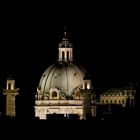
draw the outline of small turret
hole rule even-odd
[[[7,79],[6,84],[6,89],[3,90],[3,95],[6,95],[6,116],[15,117],[16,115],[16,101],[15,97],[19,94],[19,89],[17,88],[16,90],[15,85],[15,81],[13,77],[11,76],[10,75]]]
[[[91,118],[92,115],[91,110],[91,89],[92,85],[91,87],[91,81],[89,76],[88,73],[86,73],[83,79],[83,90],[82,94],[83,98],[83,119],[87,119]]]
[[[86,73],[83,79],[83,89],[92,89],[91,81],[90,77],[88,73]]]

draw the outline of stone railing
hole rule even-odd
[[[77,100],[79,101],[75,100],[44,100],[46,101],[40,100],[36,100],[35,103],[37,105],[42,105],[40,106],[47,105],[47,106],[60,105],[61,106],[62,105],[66,106],[73,105],[82,105],[82,100]]]

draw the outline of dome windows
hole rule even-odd
[[[54,99],[58,97],[56,96],[58,96],[56,91],[53,91],[52,94],[52,98]]]
[[[79,87],[75,89],[74,92],[74,99],[81,99],[82,98],[81,93],[81,89]]]
[[[60,99],[60,90],[59,90],[56,88],[51,88],[50,91],[50,99]]]

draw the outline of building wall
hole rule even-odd
[[[83,112],[82,110],[82,106],[35,106],[35,117],[39,117],[39,119],[47,119],[47,114],[65,114],[63,115],[70,114],[78,114],[80,119],[82,119]]]
[[[119,104],[120,105],[121,104],[124,108],[126,105],[128,97],[130,99],[130,103],[132,103],[133,100],[133,104],[134,103],[136,91],[134,90],[124,90],[120,92],[118,92],[116,91],[117,92],[113,91],[115,92],[109,93],[105,93],[101,95],[100,96],[100,104]]]

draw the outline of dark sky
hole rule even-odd
[[[95,89],[100,91],[104,89],[107,89],[113,86],[122,86],[126,85],[130,82],[134,82],[138,81],[137,77],[138,67],[138,24],[137,9],[130,4],[114,5],[107,5],[102,4],[97,6],[93,4],[88,7],[84,6],[79,6],[74,4],[62,6],[60,7],[56,5],[48,10],[48,6],[44,7],[36,6],[22,6],[12,7],[8,6],[2,9],[1,16],[1,23],[0,32],[1,36],[0,47],[0,62],[1,66],[0,73],[0,84],[1,90],[5,85],[5,80],[8,74],[12,74],[16,79],[16,84],[21,90],[21,96],[20,98],[25,100],[29,103],[33,104],[33,95],[34,95],[41,76],[48,66],[49,66],[55,62],[58,56],[58,43],[60,42],[63,35],[63,31],[65,24],[67,27],[69,36],[74,48],[74,58],[90,73]],[[21,104],[25,102],[22,99]],[[26,110],[25,107],[22,108]]]

